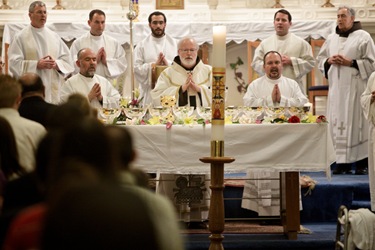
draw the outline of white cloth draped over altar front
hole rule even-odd
[[[236,159],[233,163],[225,165],[225,173],[243,173],[250,169],[259,170],[298,171],[324,171],[330,179],[330,165],[335,159],[332,143],[328,133],[327,124],[301,124],[239,124],[225,125],[225,144],[224,155]],[[198,158],[210,156],[211,126],[196,125],[191,126],[174,125],[168,130],[165,125],[137,125],[128,127],[133,135],[138,157],[134,165],[150,172],[185,174],[210,174],[210,166],[201,162]]]

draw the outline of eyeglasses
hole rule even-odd
[[[197,51],[197,49],[178,49],[184,53],[189,53],[187,52],[193,53]]]

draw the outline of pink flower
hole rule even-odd
[[[317,117],[316,122],[317,123],[326,123],[327,121],[326,117],[323,115],[321,115]]]
[[[288,123],[300,123],[300,118],[296,116],[292,116],[288,119]]]
[[[170,129],[172,127],[173,123],[170,121],[169,120],[166,124],[166,129]]]

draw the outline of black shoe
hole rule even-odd
[[[195,221],[197,222],[192,221],[194,222],[189,222],[188,225],[188,229],[207,229],[208,227],[206,223],[204,222]]]
[[[189,223],[188,222],[180,221],[179,222],[179,228],[183,230],[186,229],[188,229]]]
[[[360,169],[362,168],[358,169],[358,167],[355,171],[355,175],[367,175],[368,173],[368,169],[366,168]]]
[[[333,172],[333,174],[352,174],[351,165],[352,164],[336,164],[337,167],[336,168]]]

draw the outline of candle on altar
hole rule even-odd
[[[212,66],[215,67],[224,67],[225,69],[226,57],[226,26],[214,26],[213,29],[213,62]]]
[[[226,26],[213,26],[213,51],[212,55],[213,63],[212,61],[213,71],[213,81],[212,92],[213,90],[212,99],[212,108],[213,116],[211,130],[211,141],[224,141],[224,134],[225,114],[224,116],[225,108],[225,78],[226,56]]]

